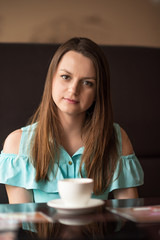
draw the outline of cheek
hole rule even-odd
[[[91,98],[93,102],[95,101],[96,97],[96,87],[91,94],[90,98]]]
[[[52,83],[52,96],[53,102],[55,100],[56,96],[56,90],[57,88],[56,83]]]
[[[52,99],[55,101],[61,98],[63,94],[64,90],[63,88],[64,88],[62,84],[57,83],[57,81],[55,81],[54,83],[53,81],[52,88]]]
[[[91,106],[94,102],[96,98],[96,94],[97,93],[93,92],[89,94],[88,93],[87,101],[89,106]]]

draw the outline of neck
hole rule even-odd
[[[81,147],[83,146],[82,132],[82,128],[84,121],[85,117],[85,113],[83,117],[82,115],[76,116],[72,116],[64,114],[59,114],[60,121],[62,126],[61,135],[61,144],[71,156]]]
[[[77,115],[73,116],[66,114],[61,114],[63,113],[59,114],[60,121],[64,132],[71,134],[74,132],[80,132],[81,134],[82,127],[84,123],[85,117],[85,113],[82,117],[82,115]]]

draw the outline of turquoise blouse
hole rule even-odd
[[[33,191],[34,201],[37,202],[46,202],[53,199],[59,198],[58,190],[57,185],[58,180],[66,178],[80,178],[79,167],[81,159],[84,149],[84,147],[79,148],[72,157],[67,153],[63,147],[60,148],[60,161],[58,167],[58,163],[55,163],[53,168],[49,177],[49,181],[43,181],[35,182],[35,169],[32,164],[30,160],[29,152],[29,148],[31,139],[35,132],[36,124],[22,128],[22,134],[19,151],[18,155],[14,154],[7,154],[2,151],[0,155],[0,183],[5,184],[21,187]],[[133,154],[126,156],[122,156],[122,144],[120,126],[114,123],[114,126],[117,132],[120,149],[119,148],[120,157],[111,183],[107,190],[101,195],[95,196],[96,195],[91,196],[94,198],[107,199],[109,192],[115,189],[124,188],[135,187],[143,184],[143,171],[137,157]],[[120,161],[121,163],[121,170],[119,175]],[[82,171],[84,177],[85,175],[84,167]]]

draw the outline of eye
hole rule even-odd
[[[91,87],[93,86],[93,83],[90,81],[83,81],[83,85]]]
[[[70,78],[70,76],[68,75],[61,75],[61,78],[65,80],[71,79]]]

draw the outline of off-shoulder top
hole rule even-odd
[[[22,133],[19,150],[19,154],[8,154],[1,151],[0,158],[0,183],[15,186],[21,187],[33,191],[34,202],[46,202],[53,199],[59,198],[58,189],[57,184],[58,180],[66,178],[80,178],[79,169],[80,164],[82,155],[85,147],[82,147],[75,152],[73,156],[70,156],[63,147],[60,148],[59,163],[55,163],[53,168],[49,176],[49,181],[42,180],[37,182],[35,180],[35,169],[31,162],[29,151],[28,152],[31,140],[34,135],[37,124],[27,126],[22,128]],[[96,196],[93,194],[93,198],[107,199],[109,192],[115,189],[134,187],[138,186],[143,184],[143,171],[141,166],[135,154],[134,153],[130,155],[126,156],[122,156],[122,144],[120,126],[114,122],[114,126],[117,133],[119,144],[119,151],[120,155],[116,169],[112,180],[108,188],[103,194]],[[85,175],[85,171],[83,166],[82,171],[84,177]],[[120,172],[119,174],[119,169],[121,166]]]

